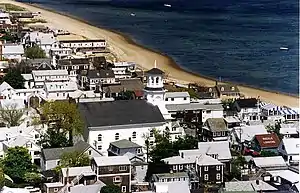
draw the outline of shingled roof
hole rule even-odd
[[[112,145],[121,149],[126,148],[137,148],[141,147],[141,146],[133,142],[126,139],[123,139],[118,141],[112,142],[111,141],[111,145]]]
[[[79,141],[79,142],[74,145],[75,146],[69,147],[55,148],[43,149],[42,151],[42,155],[46,161],[51,160],[56,160],[60,159],[60,158],[64,153],[68,152],[77,151],[81,153],[82,153],[90,147],[91,146],[87,143],[83,141]]]
[[[227,128],[225,121],[223,118],[208,118],[206,121],[209,128],[212,132],[228,131]]]
[[[153,68],[145,73],[150,74],[152,74],[157,75],[155,74],[160,75],[164,74],[165,73],[161,70],[157,68]]]
[[[97,127],[110,126],[129,125],[135,124],[158,123],[166,122],[165,121],[158,107],[151,104],[143,100],[126,100],[122,101],[102,102],[79,103],[78,107],[83,119],[88,127]]]

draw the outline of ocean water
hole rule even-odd
[[[299,2],[295,0],[283,0],[279,1],[271,0],[156,0],[69,0],[20,0],[20,1],[34,3],[79,17],[86,20],[95,25],[119,31],[128,35],[138,43],[166,54],[173,58],[182,68],[207,76],[219,79],[276,91],[298,95],[299,69]],[[287,51],[280,50],[280,47],[289,47]],[[163,6],[170,3],[171,7]],[[131,16],[132,12],[136,16]]]

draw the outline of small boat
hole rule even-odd
[[[288,50],[290,48],[284,47],[280,47],[280,50]]]
[[[134,16],[135,16],[135,13],[132,13],[129,15]]]
[[[164,4],[165,7],[173,7],[169,4]]]

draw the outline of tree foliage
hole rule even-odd
[[[120,187],[115,185],[109,185],[102,187],[100,193],[121,193]]]
[[[72,145],[69,141],[66,135],[66,133],[60,132],[59,129],[49,128],[45,134],[41,135],[41,138],[39,142],[38,142],[44,149],[48,148],[52,148],[67,147]]]
[[[231,164],[232,168],[231,166],[230,178],[232,179],[235,178],[239,180],[241,180],[241,169],[245,166],[243,165],[247,164],[246,160],[245,159],[242,155],[240,155],[238,156],[232,160]]]
[[[31,59],[42,58],[46,58],[46,54],[44,50],[41,49],[38,45],[34,45],[34,46],[26,48],[25,51],[25,55],[26,57]]]
[[[179,150],[192,149],[196,149],[197,147],[198,141],[195,137],[187,135],[183,137],[179,137],[176,141],[172,142],[170,141],[170,137],[169,132],[165,132],[164,134],[160,134],[160,133],[156,131],[154,132],[155,138],[155,144],[152,148],[149,153],[149,156],[152,158],[153,162],[160,162],[160,160],[169,157],[173,156],[178,155],[179,151]]]
[[[270,132],[275,133],[279,138],[281,141],[283,139],[283,135],[280,133],[280,129],[281,127],[280,123],[277,123],[273,126],[270,125],[266,126],[266,129]]]
[[[23,121],[22,116],[23,118],[24,112],[22,109],[18,109],[17,110],[16,105],[9,105],[0,109],[0,120],[6,124],[13,127],[14,126],[19,126]]]
[[[64,134],[69,134],[69,142],[71,146],[73,143],[73,135],[82,135],[83,133],[83,122],[82,122],[80,114],[76,106],[76,104],[68,102],[69,101],[54,101],[52,102],[48,102],[42,105],[41,110],[41,115],[43,119],[43,121],[49,125],[53,123],[55,124],[54,128],[56,128],[56,129]]]
[[[80,152],[76,151],[71,151],[73,152],[65,152],[60,158],[60,164],[56,169],[57,172],[60,171],[61,168],[72,167],[76,167],[89,166],[90,164],[90,160],[89,156],[85,153]]]
[[[16,69],[12,69],[3,77],[1,82],[5,82],[4,81],[8,83],[9,85],[15,89],[22,89],[24,88],[24,84],[25,80],[20,71]]]
[[[36,166],[35,168],[31,161],[31,157],[27,149],[23,147],[18,147],[18,146],[13,148],[9,148],[5,157],[3,161],[3,169],[4,173],[11,177],[13,179],[14,183],[17,183],[24,182],[24,178],[26,173],[31,172],[36,172]]]
[[[31,185],[36,186],[41,183],[42,179],[40,174],[35,172],[27,172],[29,173],[25,173],[24,177],[24,181],[30,184]]]

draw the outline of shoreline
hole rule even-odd
[[[133,58],[136,64],[144,69],[149,69],[154,67],[154,60],[157,59],[160,68],[168,74],[168,78],[181,83],[199,83],[206,86],[214,86],[217,80],[214,78],[205,76],[182,68],[169,56],[156,50],[149,48],[144,45],[141,45],[135,42],[130,36],[118,31],[95,26],[95,25],[76,16],[59,12],[55,10],[35,4],[22,3],[11,0],[4,0],[4,3],[11,3],[25,8],[31,11],[34,9],[41,11],[41,17],[47,21],[44,25],[49,27],[51,24],[55,26],[55,21],[51,21],[51,16],[62,19],[77,25],[77,26],[86,27],[87,31],[83,28],[82,31],[78,31],[78,29],[72,29],[72,24],[69,25],[69,32],[80,35],[85,34],[82,36],[92,39],[94,38],[90,36],[96,36],[102,33],[103,38],[107,40],[109,47],[115,55],[116,54],[121,60],[132,61]],[[268,101],[277,105],[284,105],[292,107],[298,107],[299,105],[298,100],[299,96],[294,94],[268,90],[230,81],[222,81],[218,83],[236,84],[240,90],[246,97],[259,97],[263,100]],[[75,32],[81,32],[80,34]],[[150,61],[150,60],[152,60],[152,65]],[[164,64],[161,67],[160,64]],[[145,54],[141,56],[140,54]],[[130,53],[128,47],[131,52]]]

